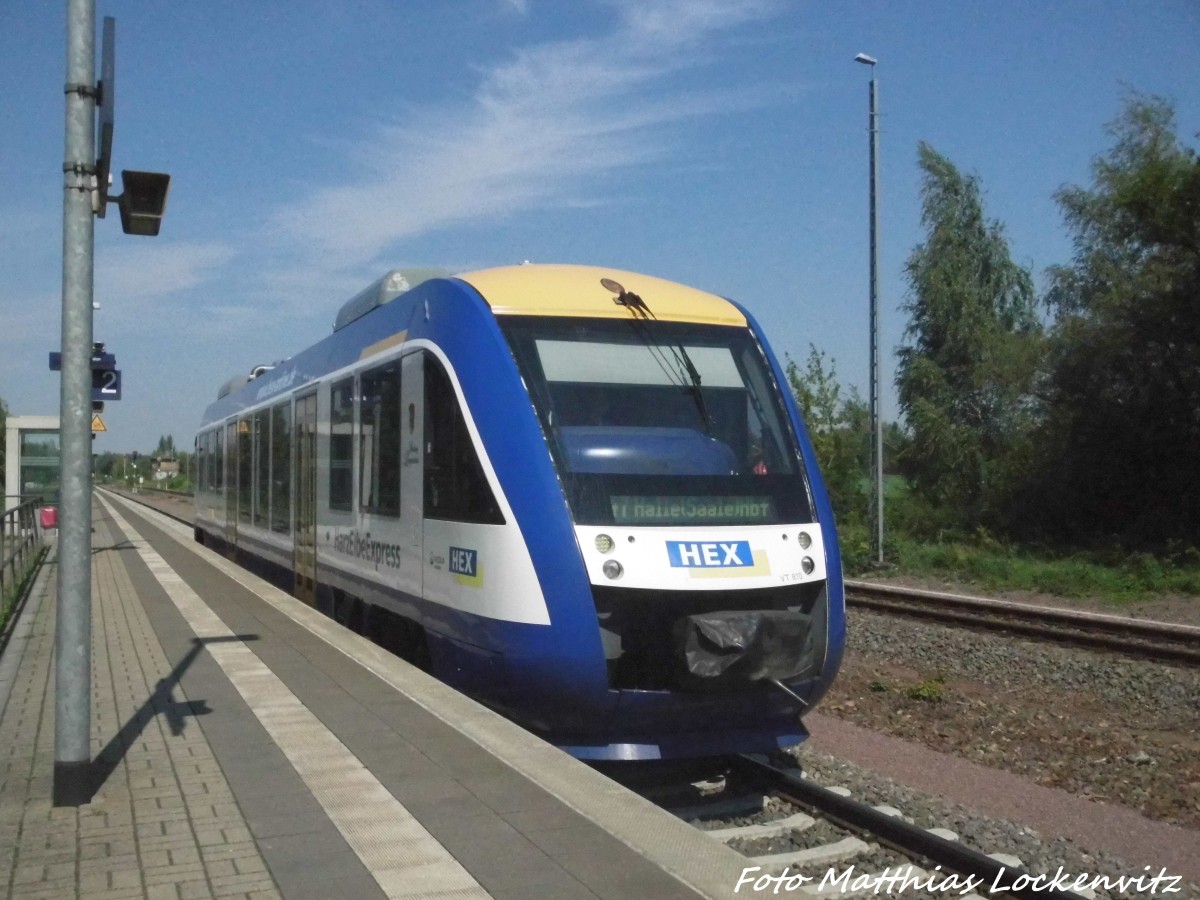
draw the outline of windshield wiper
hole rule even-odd
[[[706,434],[711,435],[711,420],[701,386],[701,377],[685,347],[681,344],[676,345],[684,363],[692,385],[687,390],[693,397],[704,425]]]
[[[692,396],[704,426],[705,433],[711,437],[712,423],[702,391],[700,374],[682,343],[675,342],[666,345],[673,357],[674,366],[669,365],[662,346],[646,323],[657,318],[642,298],[611,279],[604,278],[600,280],[604,287],[616,294],[613,302],[630,310],[633,323],[642,340],[671,381],[676,381]]]

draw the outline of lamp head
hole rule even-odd
[[[154,236],[158,234],[164,213],[170,178],[169,174],[122,170],[123,192],[118,200],[123,231],[128,234]]]

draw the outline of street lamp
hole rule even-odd
[[[147,236],[156,236],[159,232],[165,208],[170,179],[169,174],[157,173],[122,170],[123,192],[115,201],[118,202],[123,231],[127,234]]]
[[[870,202],[870,323],[870,371],[869,400],[871,433],[872,502],[870,512],[872,552],[876,562],[881,565],[884,560],[883,540],[884,526],[882,422],[880,404],[879,298],[878,233],[878,175],[879,133],[877,108],[878,84],[875,72],[877,59],[860,52],[854,60],[871,68],[868,128],[869,132]]]

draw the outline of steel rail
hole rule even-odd
[[[846,581],[847,602],[852,605],[940,621],[971,625],[1123,652],[1157,659],[1200,664],[1200,627],[1112,615],[1054,608],[858,581]]]
[[[906,855],[929,861],[947,871],[970,877],[982,878],[984,885],[1002,884],[1009,889],[1001,891],[1015,897],[1041,900],[1084,900],[1079,894],[1055,888],[1047,876],[1036,876],[1024,869],[1016,869],[962,843],[945,838],[866,804],[841,795],[801,777],[798,771],[778,768],[759,755],[742,755],[732,760],[745,776],[776,791],[789,801],[815,812],[843,828],[865,835]]]

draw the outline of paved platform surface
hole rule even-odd
[[[104,493],[93,506],[91,741],[96,788],[90,803],[53,808],[55,548],[43,567],[0,660],[0,896],[19,898],[420,898],[683,898],[732,896],[744,859],[584,766],[191,541],[191,529]]]

